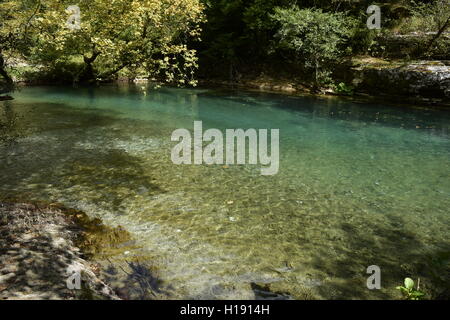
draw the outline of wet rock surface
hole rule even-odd
[[[397,62],[371,58],[367,58],[356,61],[351,69],[352,75],[352,83],[355,87],[356,91],[365,92],[376,95],[406,96],[420,100],[438,103],[442,102],[446,103],[450,102],[450,64],[446,61],[431,61]]]

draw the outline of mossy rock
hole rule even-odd
[[[25,201],[16,197],[7,197],[0,200],[5,203],[25,203],[35,209],[42,211],[56,212],[60,212],[64,214],[73,222],[77,229],[75,241],[75,245],[80,249],[82,253],[87,259],[91,259],[95,258],[102,259],[122,253],[133,247],[125,244],[133,242],[131,234],[121,226],[111,227],[104,224],[100,218],[91,218],[84,212],[79,210],[68,208],[60,203],[51,203],[43,201]]]
[[[82,230],[82,232],[75,243],[82,251],[85,256],[90,259],[94,258],[104,258],[124,252],[128,247],[123,244],[133,241],[130,233],[121,226],[113,227],[107,226],[98,218],[91,218],[85,213],[81,211],[72,209],[66,209],[65,213],[71,217],[74,221]]]

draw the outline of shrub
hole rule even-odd
[[[344,47],[346,43],[351,36],[356,23],[356,21],[342,13],[326,13],[319,9],[300,9],[296,7],[287,9],[277,8],[271,17],[280,25],[277,34],[279,41],[277,46],[281,49],[287,49],[295,52],[297,59],[303,62],[306,68],[313,70],[315,85],[317,87],[327,85],[331,83],[330,75],[332,67],[345,52]]]
[[[345,95],[350,95],[350,96],[354,94],[354,88],[352,85],[348,85],[343,82],[340,82],[339,84],[335,86],[335,91],[340,94]]]

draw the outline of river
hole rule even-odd
[[[404,276],[421,277],[421,283],[430,290],[449,280],[450,222],[450,111],[356,102],[338,99],[325,99],[217,89],[186,89],[164,88],[153,90],[144,85],[106,85],[94,88],[50,87],[25,87],[14,93],[15,100],[4,102],[17,119],[13,124],[21,135],[16,145],[2,149],[0,156],[0,194],[60,202],[102,219],[109,225],[123,225],[136,238],[136,248],[127,253],[127,259],[139,257],[154,267],[167,298],[218,299],[290,298],[303,299],[393,299],[401,297],[395,287],[402,284]],[[193,129],[194,121],[202,121],[204,129],[280,129],[280,158],[278,174],[270,176],[260,175],[260,165],[174,165],[170,157],[175,143],[170,140],[173,131],[180,128]],[[382,290],[368,290],[366,268],[375,264],[381,268]]]

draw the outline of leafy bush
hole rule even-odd
[[[351,36],[353,32],[356,22],[353,18],[349,17],[342,13],[326,13],[319,9],[300,9],[296,7],[287,9],[277,8],[272,17],[279,25],[277,36],[279,40],[278,45],[280,49],[287,49],[295,52],[297,58],[304,63],[306,68],[313,70],[314,74],[314,81],[316,87],[328,85],[332,82],[330,77],[332,66],[345,52],[344,48],[346,43]]]
[[[354,93],[354,87],[350,85],[345,84],[344,82],[340,82],[339,84],[335,86],[335,91],[340,94],[347,95],[353,95]]]

